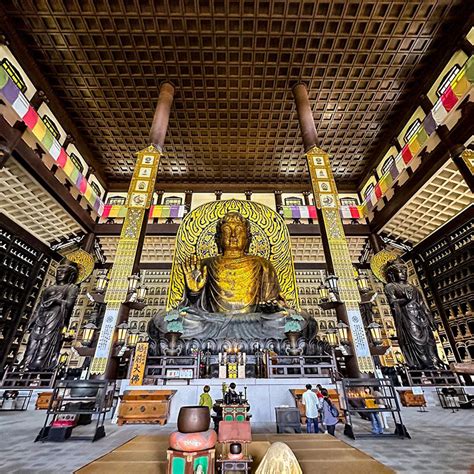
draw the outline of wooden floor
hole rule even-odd
[[[269,446],[273,442],[279,441],[288,444],[295,454],[305,474],[313,474],[317,472],[331,472],[331,474],[369,474],[373,473],[382,474],[395,472],[364,453],[329,435],[285,434],[255,434],[249,449],[250,453],[254,459],[254,468],[259,464]],[[75,472],[82,474],[91,474],[95,473],[108,474],[132,474],[137,473],[146,474],[150,473],[161,474],[166,472],[166,451],[168,447],[168,435],[140,435],[104,456]]]

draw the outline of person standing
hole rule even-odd
[[[205,406],[209,408],[209,411],[212,411],[213,405],[213,401],[211,396],[210,395],[210,386],[206,384],[203,388],[203,392],[200,396],[199,405],[201,406]]]
[[[373,393],[376,398],[375,400],[376,400],[378,407],[383,409],[387,407],[386,406],[384,399],[384,395],[376,388]],[[383,428],[385,429],[389,429],[388,418],[388,414],[385,410],[380,412]]]
[[[378,412],[369,412],[370,419],[372,427],[372,434],[383,434],[383,428],[381,423],[380,416]],[[367,409],[374,409],[378,408],[375,398],[371,391],[370,387],[365,387],[364,391],[365,405]]]
[[[313,426],[314,428],[314,433],[319,433],[318,421],[320,404],[317,395],[312,391],[312,387],[310,384],[306,384],[306,390],[302,396],[302,403],[305,407],[305,411],[307,428],[307,433],[313,432]]]
[[[323,397],[321,413],[322,413],[322,423],[324,423],[326,427],[327,431],[330,435],[335,436],[335,431],[336,425],[339,421],[339,412],[336,406],[332,402],[329,396],[328,390],[323,388],[321,391]]]

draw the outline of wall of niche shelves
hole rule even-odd
[[[17,355],[19,349],[36,301],[49,265],[49,257],[31,246],[2,226],[0,226],[0,373],[8,365],[18,362]]]
[[[449,231],[442,229],[429,239],[429,244],[420,245],[413,251],[412,260],[421,285],[430,309],[434,315],[439,331],[439,336],[447,357],[450,362],[460,361],[469,362],[474,360],[474,264],[474,249],[472,243],[474,236],[474,222],[469,217],[469,208],[456,219],[455,226],[451,223]]]

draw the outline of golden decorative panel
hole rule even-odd
[[[170,309],[174,307],[182,300],[184,291],[184,279],[181,264],[190,254],[197,254],[199,258],[205,258],[217,255],[217,246],[214,240],[217,221],[230,211],[237,211],[250,221],[252,237],[249,253],[263,257],[271,261],[277,273],[283,296],[292,307],[299,308],[298,298],[290,239],[287,227],[282,218],[277,213],[267,206],[251,201],[242,201],[233,199],[203,204],[185,216],[179,228],[176,238],[176,244],[167,303],[167,308]]]

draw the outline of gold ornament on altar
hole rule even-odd
[[[77,264],[79,270],[77,278],[75,283],[79,284],[88,278],[92,273],[94,269],[94,257],[90,254],[82,249],[78,249],[74,251],[63,256],[67,259]]]
[[[398,257],[396,253],[385,250],[381,250],[372,257],[370,261],[370,266],[373,273],[378,280],[384,283],[387,283],[385,278],[384,269],[387,263],[393,261]]]
[[[262,257],[272,263],[277,275],[281,290],[281,294],[290,307],[298,309],[299,305],[294,267],[288,230],[282,218],[275,211],[264,205],[250,201],[231,200],[217,201],[200,206],[185,216],[177,234],[176,243],[167,302],[168,311],[177,306],[183,298],[185,283],[182,264],[188,260],[190,256],[196,255],[199,260],[219,255],[215,238],[217,222],[229,212],[238,212],[250,222],[251,243],[248,253],[252,255]]]

